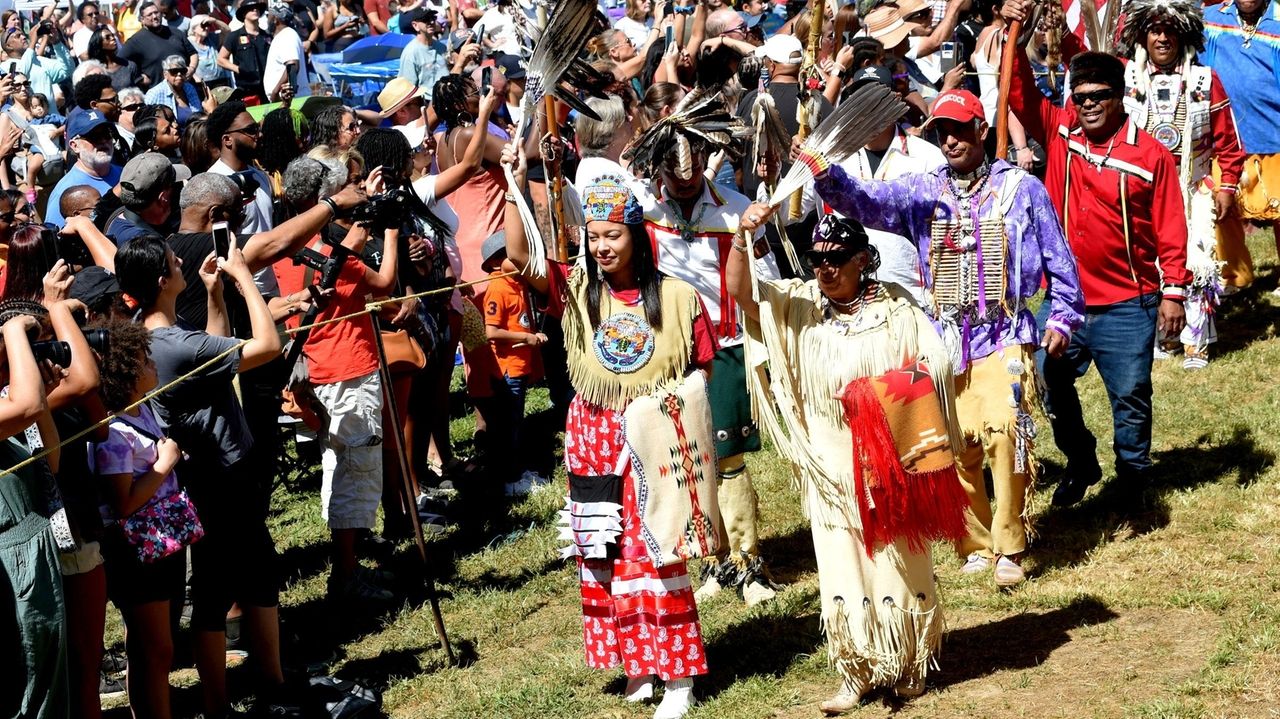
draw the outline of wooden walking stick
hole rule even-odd
[[[416,498],[414,493],[403,433],[385,348],[382,340],[380,319],[375,311],[369,314],[373,325],[379,364],[379,372],[386,404],[391,419],[390,428],[395,441],[401,476],[401,489],[413,530],[415,542],[422,564],[424,581],[436,631],[450,665],[457,665],[457,659],[448,638],[432,575],[420,518],[417,512]]]
[[[1011,21],[1002,51],[998,89],[998,95],[996,113],[996,158],[1002,159],[1007,156],[1009,141],[1009,96],[1016,57],[1015,53],[1021,51],[1019,37],[1022,31],[1022,20]]]

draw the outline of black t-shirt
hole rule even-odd
[[[199,268],[209,254],[215,250],[211,233],[179,233],[168,236],[167,242],[175,254],[182,262],[181,270],[187,284],[176,300],[176,314],[192,328],[203,330],[208,322],[207,308],[208,294],[199,275]],[[226,304],[229,323],[233,335],[240,337],[251,337],[247,305],[232,281],[224,277],[224,299]]]
[[[172,31],[168,26],[163,26],[154,29],[143,28],[132,36],[124,45],[119,54],[122,59],[131,60],[136,63],[140,71],[147,77],[142,87],[146,88],[163,81],[162,60],[171,55],[178,55],[187,61],[197,52],[186,36]]]
[[[767,92],[773,99],[781,120],[790,135],[795,137],[800,127],[795,113],[799,103],[798,96],[799,84],[774,82],[768,86]],[[744,193],[751,199],[755,199],[759,181],[752,164],[755,152],[751,142],[747,140],[742,162]],[[752,110],[759,92],[753,89],[743,97],[738,106],[737,115],[752,127]],[[817,119],[811,118],[810,128],[815,127],[833,111],[831,104],[824,97],[820,97],[820,107]],[[781,174],[785,174],[790,165],[789,160],[784,156]]]
[[[243,29],[239,29],[227,35],[221,46],[229,51],[231,61],[239,67],[240,71],[236,76],[237,86],[260,88],[262,84],[262,73],[265,67],[270,41],[263,32],[251,36]]]

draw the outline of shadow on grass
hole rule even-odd
[[[812,611],[777,613],[748,612],[709,642],[706,647],[708,665],[714,669],[708,676],[698,678],[698,695],[709,700],[739,681],[754,676],[782,677],[796,663],[822,649],[823,637],[820,626],[820,612]],[[787,603],[792,607],[818,607],[817,589],[805,590],[803,598]],[[620,678],[608,688],[621,692],[626,679]]]
[[[1265,298],[1276,288],[1279,277],[1275,271],[1256,277],[1252,285],[1223,300],[1217,310],[1215,325],[1219,331],[1218,341],[1212,351],[1214,355],[1224,357],[1247,348],[1253,343],[1276,335],[1280,322],[1280,307]]]
[[[932,683],[936,676],[937,687],[946,687],[985,677],[997,671],[1024,669],[1040,666],[1055,650],[1070,642],[1070,630],[1109,622],[1120,616],[1097,597],[1086,595],[1077,598],[1065,607],[1038,613],[1023,613],[977,626],[947,632],[944,637],[944,652],[941,661],[941,671],[930,677]]]
[[[788,534],[769,536],[760,541],[760,556],[763,557],[773,579],[776,583],[784,585],[798,581],[802,575],[816,570],[816,562],[810,529],[804,525],[796,525]]]
[[[1034,576],[1054,568],[1074,565],[1085,559],[1089,552],[1107,541],[1123,528],[1128,536],[1141,535],[1166,526],[1170,516],[1165,494],[1215,482],[1236,473],[1235,483],[1240,486],[1248,486],[1275,464],[1277,455],[1259,445],[1251,430],[1244,426],[1235,426],[1227,438],[1215,440],[1208,435],[1200,435],[1192,445],[1154,452],[1151,485],[1139,496],[1119,478],[1107,479],[1099,491],[1074,506],[1049,508],[1037,523],[1037,532],[1044,540],[1035,548],[1036,567],[1029,573]],[[1061,476],[1063,471],[1055,465],[1046,465],[1046,476]]]

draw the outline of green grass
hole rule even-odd
[[[856,717],[1124,717],[1133,719],[1272,716],[1280,702],[1280,543],[1280,468],[1280,385],[1272,380],[1280,361],[1280,301],[1268,294],[1278,279],[1270,236],[1250,238],[1261,275],[1255,287],[1227,301],[1220,315],[1221,340],[1208,370],[1186,374],[1177,362],[1157,366],[1154,452],[1158,480],[1144,507],[1115,507],[1114,489],[1104,482],[1073,509],[1050,509],[1048,498],[1063,462],[1043,424],[1038,450],[1047,470],[1037,501],[1039,538],[1027,563],[1032,580],[1013,592],[997,592],[988,577],[963,576],[949,547],[934,552],[950,625],[939,670],[931,674],[928,694],[901,705],[875,693]],[[272,528],[289,574],[282,607],[291,661],[323,660],[325,670],[384,688],[387,714],[398,717],[474,719],[480,717],[648,717],[653,708],[627,705],[620,697],[621,672],[593,672],[583,666],[577,580],[573,569],[557,559],[553,523],[563,493],[564,470],[557,468],[555,485],[513,506],[495,497],[474,503],[463,529],[429,545],[450,638],[465,664],[449,667],[421,598],[377,615],[336,614],[325,605],[326,535],[314,486],[305,481],[287,483],[275,495]],[[726,593],[700,607],[712,673],[696,688],[702,700],[694,718],[817,717],[816,703],[837,688],[819,633],[817,582],[809,535],[786,466],[768,450],[749,459],[761,498],[763,552],[784,589],[775,601],[751,610]],[[1104,466],[1110,464],[1110,410],[1095,374],[1081,381],[1087,420],[1097,433]],[[545,391],[537,390],[529,406],[549,468],[553,445]],[[409,589],[419,565],[412,545],[405,545],[390,566]],[[461,412],[450,428],[457,447],[468,452],[472,421]],[[190,712],[196,693],[186,688],[178,706]],[[174,679],[188,688],[195,679],[188,669]]]

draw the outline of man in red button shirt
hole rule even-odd
[[[1030,135],[1041,139],[1048,156],[1045,184],[1060,215],[1077,262],[1086,306],[1085,325],[1073,335],[1065,354],[1056,359],[1039,355],[1056,442],[1068,459],[1066,475],[1055,492],[1054,503],[1062,507],[1076,503],[1101,476],[1094,437],[1084,423],[1075,381],[1095,363],[1112,406],[1117,476],[1125,490],[1140,493],[1149,473],[1152,417],[1151,350],[1157,331],[1164,337],[1177,337],[1186,322],[1182,303],[1191,278],[1186,268],[1187,226],[1177,164],[1165,147],[1130,121],[1121,103],[1125,87],[1124,64],[1114,56],[1091,52],[1075,56],[1070,66],[1071,101],[1065,109],[1056,108],[1038,90],[1027,58],[1018,52],[1009,103]],[[1001,11],[1007,21],[1025,19],[1029,0],[1009,0]]]

